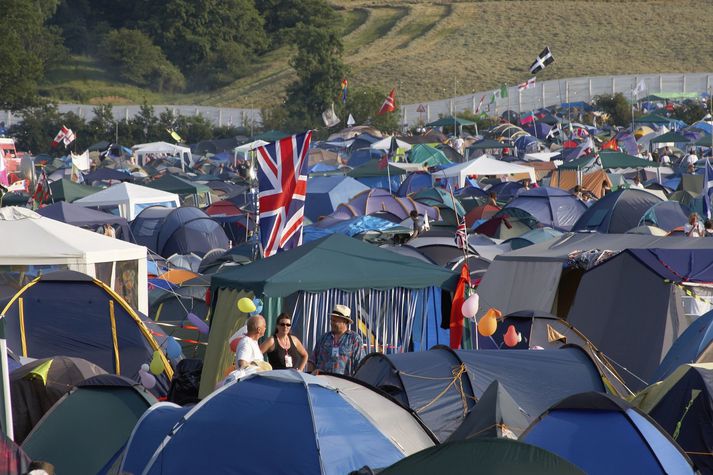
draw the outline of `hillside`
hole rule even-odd
[[[352,86],[363,84],[378,86],[386,92],[398,82],[400,102],[410,103],[465,94],[494,87],[503,82],[513,84],[529,78],[527,67],[545,45],[551,46],[556,63],[538,75],[539,79],[593,75],[657,72],[695,72],[713,71],[713,43],[710,39],[709,21],[713,16],[713,3],[689,0],[629,1],[469,1],[435,2],[416,0],[332,0],[344,22],[345,61],[351,68],[350,82]],[[161,95],[117,83],[90,58],[78,57],[51,74],[51,81],[43,87],[43,92],[65,102],[92,102],[138,103],[145,99],[151,103],[195,104],[232,107],[261,107],[279,103],[293,75],[288,65],[290,50],[286,47],[270,53],[251,69],[250,75],[222,89],[206,94]]]

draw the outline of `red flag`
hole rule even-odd
[[[463,335],[463,321],[464,317],[462,313],[462,306],[465,300],[465,288],[466,284],[470,285],[470,275],[467,263],[464,263],[458,283],[455,292],[451,307],[450,324],[450,347],[453,349],[460,349]]]
[[[382,170],[387,168],[388,164],[388,155],[384,155],[378,162],[378,168]]]
[[[618,144],[616,139],[612,137],[612,139],[602,144],[601,147],[602,150],[612,150],[617,151],[618,149]]]
[[[379,110],[377,114],[381,115],[388,112],[395,112],[395,88],[390,91],[390,92],[387,98],[385,98],[384,102]]]

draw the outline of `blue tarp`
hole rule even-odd
[[[697,362],[700,355],[706,350],[713,340],[713,310],[699,317],[676,339],[658,368],[653,379],[655,381],[660,381],[666,378],[677,369],[680,365],[693,363]]]
[[[538,187],[526,191],[520,190],[514,199],[506,205],[505,210],[516,208],[526,211],[544,225],[560,230],[569,231],[587,209],[586,205],[569,192],[558,188],[544,187]]]
[[[308,242],[313,241],[331,234],[343,234],[350,237],[372,230],[384,231],[399,226],[393,222],[373,216],[365,215],[367,216],[360,216],[350,219],[336,222],[332,221],[329,227],[321,227],[317,224],[303,227],[303,242]]]

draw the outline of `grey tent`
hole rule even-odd
[[[372,353],[363,360],[354,376],[388,393],[403,405],[414,410],[440,441],[446,440],[458,427],[492,382],[497,379],[507,390],[530,421],[551,404],[567,396],[584,390],[595,391],[604,391],[605,387],[595,365],[583,350],[574,346],[552,351],[515,350],[511,351],[473,350],[454,350],[439,345],[429,351],[393,354]],[[542,391],[543,386],[549,390]]]
[[[571,310],[567,320],[589,338],[608,357],[628,369],[619,373],[632,389],[641,389],[652,382],[658,367],[673,343],[698,316],[690,294],[711,296],[707,283],[713,281],[713,249],[629,249],[583,273]]]
[[[496,379],[488,387],[473,409],[470,411],[456,431],[452,433],[447,442],[470,439],[476,437],[499,437],[515,439],[530,425],[527,417],[508,392]]]
[[[604,233],[623,233],[637,226],[642,217],[649,208],[663,201],[658,197],[647,191],[636,189],[622,189],[606,195],[592,205],[579,219],[574,225],[572,231],[596,231]]]
[[[477,291],[480,297],[480,306],[483,311],[490,307],[495,307],[505,314],[525,309],[530,309],[554,314],[561,318],[566,318],[582,274],[584,270],[574,266],[568,265],[570,253],[575,251],[604,250],[619,251],[630,248],[635,249],[656,248],[677,249],[701,249],[710,248],[710,241],[706,239],[693,239],[682,236],[672,236],[666,237],[631,234],[567,233],[557,238],[532,245],[524,248],[498,255],[490,265]]]

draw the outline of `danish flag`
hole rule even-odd
[[[281,250],[287,250],[301,245],[307,178],[306,172],[307,158],[312,132],[308,131],[302,134],[290,136],[257,149],[258,166],[260,236],[264,257],[272,256]]]
[[[390,93],[385,99],[381,107],[377,113],[377,115],[382,115],[382,114],[395,111],[395,88],[390,91]]]

